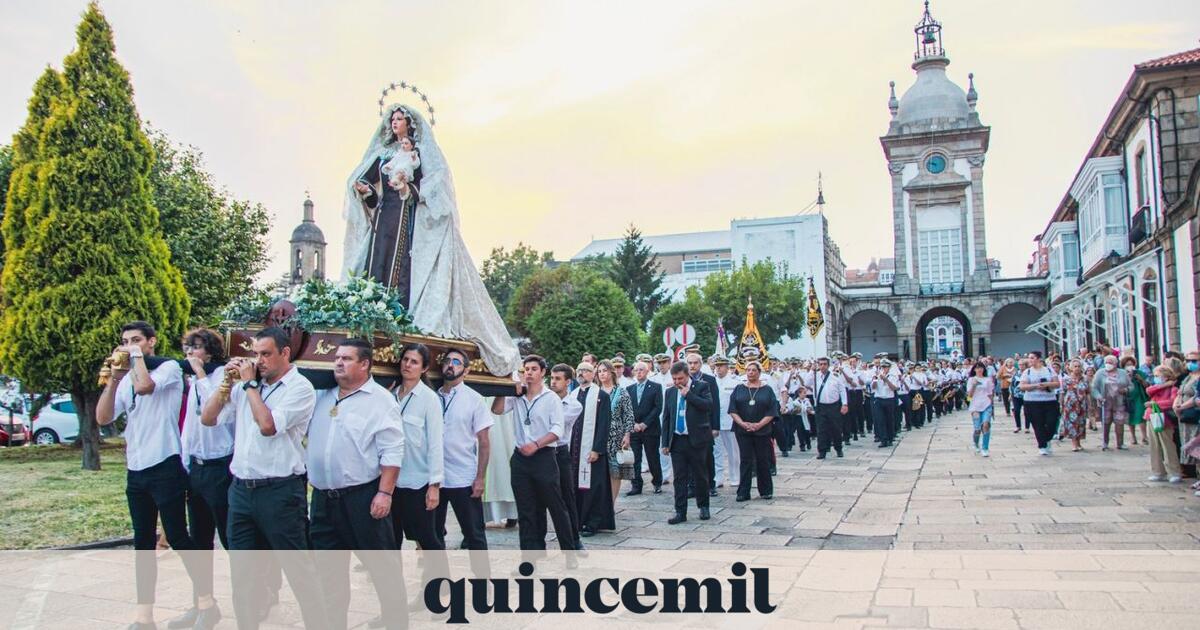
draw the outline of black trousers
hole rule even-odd
[[[861,435],[865,435],[865,430],[861,428],[865,425],[864,394],[862,390],[851,390],[847,389],[847,399],[848,413],[839,417],[840,428],[843,441],[847,441],[852,437],[856,438]]]
[[[233,478],[228,468],[233,455],[206,461],[195,457],[190,458],[188,479],[187,508],[189,532],[196,549],[211,552],[214,548],[214,537],[219,536],[222,547],[229,549],[227,532],[228,518],[228,490]],[[201,554],[197,567],[195,590],[196,595],[205,595],[213,593],[213,557],[211,553]]]
[[[770,472],[770,460],[772,452],[771,435],[755,435],[741,431],[736,431],[735,435],[738,445],[740,458],[740,481],[737,491],[737,497],[750,497],[751,477],[756,477],[759,496],[768,496],[773,494],[773,483]]]
[[[1012,396],[1012,413],[1015,423],[1015,428],[1019,430],[1022,424],[1022,413],[1024,406],[1024,397]],[[1027,431],[1031,426],[1028,416],[1026,415],[1024,424]]]
[[[903,420],[906,431],[921,425],[916,424],[915,413],[911,411],[912,393],[908,392],[898,396],[899,400],[899,408],[900,416]]]
[[[379,551],[397,549],[390,513],[379,520],[370,516],[370,506],[378,491],[379,479],[367,483],[347,488],[332,490],[313,489],[311,501],[311,536],[316,564],[332,628],[338,630],[346,629],[351,594],[349,573],[351,552],[360,550],[373,552],[358,554],[374,586],[386,628],[405,628],[407,618],[405,589],[400,560],[397,554]]]
[[[173,455],[156,464],[139,471],[127,470],[126,496],[134,535],[135,559],[135,578],[138,604],[154,604],[157,578],[156,546],[157,542],[157,525],[160,517],[166,538],[171,547],[178,552],[192,580],[196,594],[207,595],[212,593],[211,560],[207,590],[201,593],[198,578],[202,574],[201,557],[192,552],[195,546],[188,532],[185,514],[188,485],[188,478],[179,455]]]
[[[1057,401],[1027,401],[1023,402],[1023,409],[1027,422],[1031,423],[1036,439],[1039,448],[1047,448],[1056,431],[1058,406]]]
[[[873,398],[874,431],[876,439],[882,444],[886,445],[891,443],[895,437],[895,427],[898,408],[894,398]]]
[[[779,429],[779,435],[776,439],[781,452],[790,452],[795,445],[795,430],[796,416],[791,414],[781,414],[777,419],[776,424]]]
[[[534,455],[528,457],[515,450],[510,459],[511,483],[518,513],[520,548],[524,550],[542,550],[546,549],[544,531],[538,529],[538,515],[548,511],[556,532],[560,548],[565,551],[577,549],[573,534],[577,535],[578,528],[573,529],[562,494],[558,465],[553,447],[540,448]]]
[[[660,487],[663,482],[659,445],[661,439],[658,433],[652,435],[645,432],[631,432],[630,437],[630,445],[635,457],[634,463],[635,475],[631,483],[631,489],[640,491],[643,487],[643,482],[641,470],[643,452],[646,459],[651,477],[651,481],[654,487]]]
[[[816,413],[817,447],[819,455],[826,455],[832,447],[837,453],[841,454],[843,445],[841,432],[843,416],[840,412],[840,403],[830,403],[828,404],[817,404]]]
[[[582,549],[582,544],[580,536],[580,516],[576,499],[576,489],[577,481],[573,472],[569,445],[555,447],[555,458],[557,466],[560,490],[570,525],[571,536],[574,540],[576,549]],[[547,510],[542,510],[537,513],[537,537],[544,542],[547,532]]]
[[[1011,414],[1011,392],[1009,388],[1002,388],[1000,391],[1002,400],[1006,413],[1007,414]]]
[[[435,514],[435,526],[443,548],[446,548],[445,542],[447,513],[452,508],[463,535],[466,548],[473,551],[488,550],[484,526],[482,498],[471,497],[473,489],[469,486],[458,488],[441,488],[439,505]]]
[[[426,509],[426,497],[428,485],[417,489],[396,488],[393,497],[391,513],[394,536],[397,548],[402,548],[404,539],[412,541],[420,546],[422,550],[443,550],[444,546],[438,533],[435,511]]]
[[[328,617],[314,561],[309,552],[310,546],[306,479],[301,474],[288,477],[263,480],[242,480],[235,477],[230,487],[228,535],[230,546],[233,598],[239,628],[258,628],[260,610],[266,599],[266,588],[270,581],[271,562],[262,562],[261,554],[244,552],[274,550],[273,556],[281,567],[298,601],[305,626],[311,628],[329,625]]]
[[[712,441],[708,440],[700,446],[693,446],[686,436],[674,435],[670,449],[673,474],[675,479],[673,486],[675,511],[679,514],[687,514],[687,493],[689,482],[693,484],[696,490],[694,494],[698,508],[709,508],[709,495],[701,490],[709,486],[711,480],[707,478],[708,470],[708,462],[712,460]]]

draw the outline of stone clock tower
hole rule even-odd
[[[991,285],[984,226],[983,170],[991,129],[981,124],[976,110],[977,96],[971,74],[966,92],[948,78],[946,71],[950,61],[942,45],[942,25],[931,17],[928,0],[921,21],[915,26],[916,50],[912,67],[916,72],[916,82],[897,100],[893,81],[888,105],[892,116],[888,131],[881,139],[892,182],[895,269],[894,294],[899,295],[933,295],[988,291]]]

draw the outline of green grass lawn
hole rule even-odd
[[[125,459],[123,442],[109,438],[101,449],[101,471],[80,470],[81,451],[68,445],[0,448],[0,549],[29,549],[61,546],[132,535],[125,496]]]

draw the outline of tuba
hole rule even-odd
[[[127,351],[119,350],[115,350],[112,355],[105,359],[99,372],[98,379],[98,385],[102,387],[106,386],[110,382],[113,371],[127,371],[130,366],[130,356]]]
[[[911,403],[911,411],[917,411],[921,410],[924,405],[924,399],[922,395],[918,392],[913,395]]]

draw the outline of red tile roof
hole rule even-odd
[[[1198,48],[1135,64],[1135,68],[1139,70],[1165,68],[1196,63],[1200,63],[1200,48]]]

